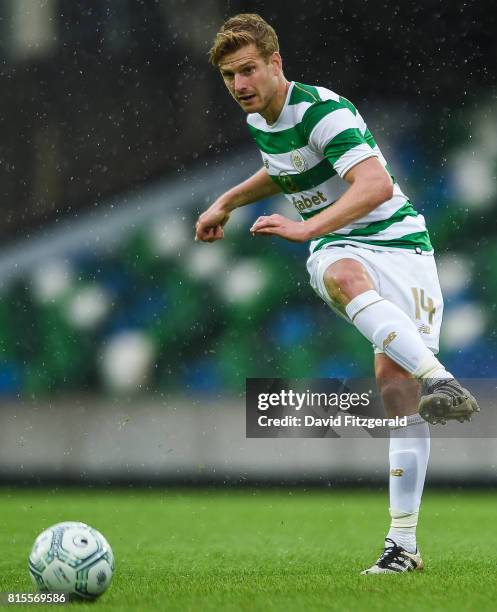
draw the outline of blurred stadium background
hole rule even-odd
[[[209,246],[192,242],[195,217],[217,195],[259,167],[260,159],[248,136],[242,112],[227,95],[217,73],[207,65],[206,54],[217,27],[227,15],[242,11],[258,11],[278,29],[287,78],[326,86],[355,101],[404,189],[427,219],[436,250],[446,305],[441,357],[458,376],[496,378],[497,230],[497,135],[495,16],[491,3],[429,1],[404,10],[395,3],[373,4],[359,1],[319,3],[303,1],[297,14],[288,14],[286,2],[206,1],[198,4],[179,0],[99,0],[90,4],[74,0],[3,0],[0,4],[0,58],[1,185],[3,200],[0,259],[0,478],[5,482],[195,482],[386,482],[386,440],[245,440],[243,390],[246,377],[370,376],[373,361],[369,347],[353,328],[339,322],[309,289],[305,267],[306,246],[253,238],[247,233],[252,220],[265,211],[293,214],[282,197],[236,211],[223,241]],[[496,481],[497,446],[492,439],[435,440],[430,481]]]

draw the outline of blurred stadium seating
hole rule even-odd
[[[196,244],[192,240],[195,217],[202,204],[185,194],[173,201],[166,195],[174,192],[176,179],[170,179],[155,194],[153,200],[164,198],[164,215],[136,221],[134,229],[99,251],[81,246],[76,254],[59,253],[55,259],[39,260],[4,288],[0,305],[0,343],[1,349],[0,390],[3,395],[45,396],[69,392],[155,390],[194,392],[242,391],[246,377],[360,376],[370,374],[371,355],[367,344],[352,327],[339,322],[310,290],[305,269],[306,246],[276,240],[254,239],[249,233],[250,220],[263,212],[277,209],[293,215],[283,197],[235,212],[227,230],[227,239],[214,245]],[[496,371],[497,337],[492,329],[497,299],[497,274],[494,266],[497,200],[495,173],[497,151],[488,134],[496,129],[497,115],[491,112],[477,120],[470,148],[457,146],[447,151],[447,165],[443,175],[418,153],[385,142],[398,176],[408,175],[410,193],[419,210],[427,216],[437,254],[446,307],[442,341],[443,360],[461,376],[487,377]],[[150,205],[146,194],[140,196],[140,206],[145,212]],[[416,164],[407,168],[401,162],[416,156]],[[221,164],[215,172],[225,173]]]
[[[0,481],[5,482],[131,478],[191,482],[274,478],[277,483],[290,479],[385,479],[385,440],[245,440],[243,394],[246,377],[370,376],[373,356],[367,342],[350,326],[338,320],[310,289],[305,268],[306,246],[250,236],[250,221],[269,210],[295,215],[281,196],[234,212],[224,241],[210,245],[193,242],[194,219],[215,196],[253,171],[261,164],[240,112],[205,57],[215,31],[228,12],[258,11],[278,28],[287,78],[325,85],[355,101],[405,191],[427,219],[436,252],[446,304],[442,338],[442,359],[458,376],[497,378],[496,306],[497,302],[497,156],[494,53],[495,9],[488,3],[440,3],[436,0],[408,7],[351,0],[338,7],[305,1],[296,15],[284,0],[231,1],[209,0],[195,4],[174,0],[97,0],[90,5],[82,0],[3,0],[0,4],[0,121],[0,179],[3,207],[0,225],[0,440],[3,451]],[[492,441],[458,439],[434,443],[430,470],[440,479],[495,480],[497,451]]]

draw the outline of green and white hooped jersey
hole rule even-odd
[[[353,244],[368,248],[385,250],[410,249],[418,253],[432,253],[432,247],[423,216],[417,213],[392,176],[386,161],[362,117],[352,103],[328,89],[291,82],[281,115],[274,124],[268,125],[263,117],[257,113],[249,114],[247,120],[251,134],[261,152],[264,164],[269,174],[297,209],[304,220],[330,206],[345,192],[349,185],[342,177],[358,162],[370,157],[377,157],[394,181],[393,197],[379,206],[370,213],[347,226],[313,240],[310,245],[311,253],[330,244]]]

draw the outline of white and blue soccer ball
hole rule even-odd
[[[114,558],[112,550],[108,542],[100,532],[84,523],[76,522],[62,522],[51,527],[42,532],[36,539],[29,557],[29,570],[34,583],[41,592],[65,592],[71,595],[87,599],[94,599],[101,595],[109,586],[114,572]]]

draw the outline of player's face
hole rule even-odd
[[[260,54],[255,44],[250,44],[224,57],[219,67],[226,86],[234,98],[247,113],[262,113],[269,105],[277,92],[279,76],[281,72],[281,57],[276,51],[266,61]]]

